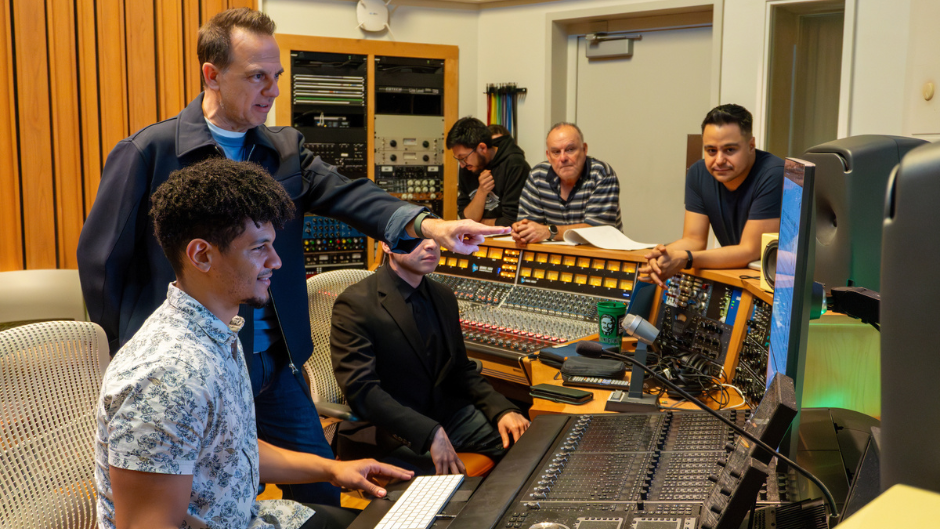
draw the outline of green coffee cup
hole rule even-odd
[[[597,306],[599,329],[599,340],[605,347],[614,349],[618,352],[620,351],[622,336],[622,330],[621,325],[626,312],[626,304],[619,302],[599,302]]]

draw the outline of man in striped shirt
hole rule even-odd
[[[520,198],[518,218],[512,227],[512,238],[522,244],[562,239],[566,230],[603,225],[611,225],[622,231],[622,224],[619,197],[619,183],[616,173],[607,163],[587,156],[588,146],[584,141],[582,132],[575,124],[562,122],[553,126],[549,132],[546,142],[548,160],[535,166],[530,173]]]

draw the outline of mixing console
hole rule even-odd
[[[499,305],[513,289],[513,287],[504,283],[496,283],[488,281],[450,276],[435,273],[430,275],[432,279],[449,287],[453,290],[458,300],[474,301],[478,303],[489,305]]]
[[[736,436],[731,429],[710,416],[699,412],[678,413],[668,412],[651,414],[585,415],[573,419],[542,462],[540,470],[534,473],[496,527],[533,527],[535,523],[560,523],[572,527],[631,527],[627,522],[669,522],[669,526],[650,524],[644,527],[696,528],[703,504],[715,484],[711,481],[720,468],[719,463],[728,454],[726,446],[734,442]],[[765,489],[765,503],[779,503],[779,494],[775,477]],[[725,417],[743,428],[749,411],[722,411]],[[584,525],[590,520],[607,522]],[[524,520],[522,525],[515,525],[520,518]]]
[[[551,345],[556,345],[589,335],[597,331],[597,324],[553,316],[538,315],[516,310],[471,303],[460,301],[461,323],[465,341],[492,346],[525,355]]]
[[[525,435],[471,498],[450,529],[478,527],[610,529],[657,529],[738,528],[742,517],[754,503],[779,505],[787,496],[779,487],[775,462],[751,443],[743,441],[731,428],[705,412],[680,412],[560,416],[548,415],[538,416],[530,428],[528,441]],[[717,413],[770,445],[777,445],[796,413],[792,379],[778,377],[755,412],[748,410],[726,410]]]
[[[741,296],[741,290],[719,283],[714,283],[686,274],[680,274],[668,281],[656,324],[661,331],[657,344],[662,351],[663,356],[679,356],[689,353],[697,353],[720,364],[724,364],[731,336],[732,326],[737,314],[737,310]]]
[[[770,325],[772,310],[771,305],[755,298],[751,314],[748,320],[745,340],[740,353],[732,384],[741,389],[748,400],[756,402],[763,398],[765,390],[770,334]]]
[[[556,345],[597,333],[596,303],[608,299],[531,287],[434,273],[432,279],[452,289],[459,301],[462,327],[466,342],[488,347],[490,353],[494,350],[514,356],[524,356],[548,346]],[[470,264],[464,269],[472,270]]]
[[[597,303],[604,301],[630,302],[636,276],[636,263],[629,261],[602,259],[508,248],[482,246],[473,255],[460,255],[444,249],[433,279],[451,288],[459,300],[465,341],[478,345],[477,349],[509,358],[517,358],[546,347],[597,333]]]

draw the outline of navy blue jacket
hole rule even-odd
[[[77,253],[82,290],[91,320],[105,328],[113,355],[166,298],[167,285],[176,277],[156,239],[149,213],[152,194],[174,171],[214,156],[225,156],[212,138],[202,112],[202,93],[177,116],[144,128],[118,143],[107,158],[96,200],[81,232]],[[245,143],[250,152],[248,159],[264,167],[285,188],[297,208],[297,215],[277,232],[274,247],[282,261],[282,267],[274,272],[270,289],[274,306],[293,362],[299,368],[312,352],[302,243],[303,213],[309,211],[345,222],[370,236],[387,242],[398,251],[411,251],[417,240],[399,240],[406,224],[423,209],[392,197],[368,179],[349,180],[303,147],[304,138],[295,128],[261,126],[248,130]],[[253,324],[251,308],[243,305],[240,313],[247,321],[240,335],[245,351],[253,351]]]

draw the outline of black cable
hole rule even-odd
[[[829,506],[830,512],[830,528],[838,523],[840,516],[835,500],[828,489],[819,479],[790,459],[758,438],[733,423],[692,396],[664,377],[657,377],[655,373],[642,363],[629,356],[604,350],[604,354],[614,358],[626,361],[642,369],[705,411],[763,449],[774,455],[815,484],[823,493]]]

